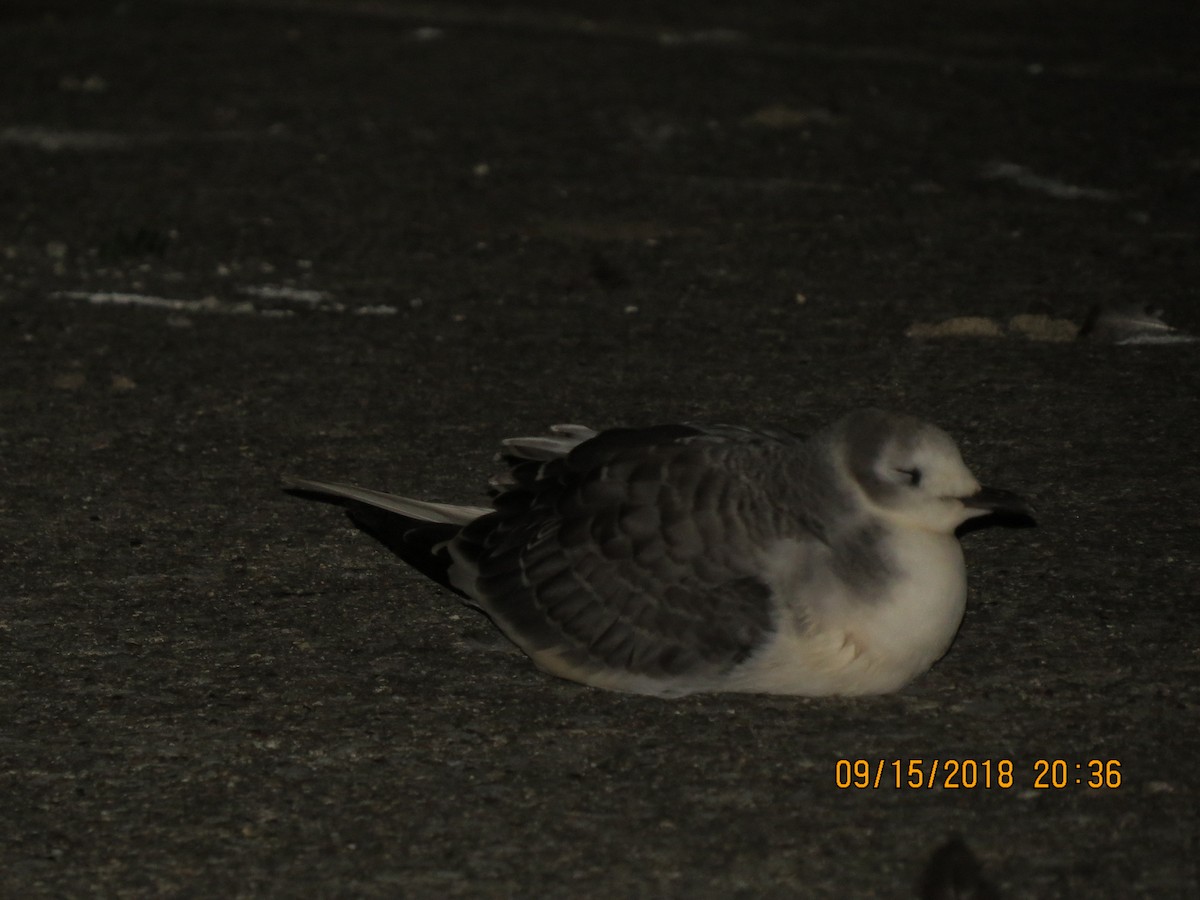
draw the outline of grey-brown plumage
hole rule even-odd
[[[506,472],[494,481],[492,509],[431,504],[339,484],[289,479],[291,489],[338,498],[360,525],[425,574],[463,595],[547,672],[600,687],[671,696],[699,691],[736,690],[818,694],[895,690],[940,657],[957,627],[965,588],[954,527],[972,514],[1020,504],[1009,494],[981,492],[944,432],[910,417],[868,410],[852,414],[809,440],[776,430],[674,425],[595,432],[580,426],[556,426],[552,436],[505,441]],[[902,625],[905,613],[938,621]]]

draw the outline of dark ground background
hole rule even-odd
[[[1197,7],[1183,2],[592,2],[44,2],[6,2],[0,9],[0,888],[3,896],[194,896],[909,897],[932,850],[959,832],[1003,897],[1196,897],[1200,793],[1197,425],[1198,345],[1124,347],[1021,337],[911,339],[913,323],[1038,312],[1079,322],[1094,302],[1161,305],[1174,325],[1200,333],[1200,63]],[[672,702],[604,693],[553,680],[491,645],[487,627],[325,508],[282,494],[280,472],[347,480],[453,502],[478,500],[497,440],[565,420],[604,426],[691,418],[811,427],[864,403],[907,409],[947,427],[981,479],[1032,497],[1040,527],[968,534],[972,595],[960,640],[933,671],[899,696],[852,701],[709,695]],[[1014,760],[1012,789],[838,790],[837,759]],[[1034,789],[1035,760],[1119,760],[1121,787]]]

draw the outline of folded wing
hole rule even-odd
[[[774,629],[771,590],[760,576],[758,551],[782,523],[773,510],[771,481],[762,474],[800,441],[785,433],[675,425],[641,429],[616,429],[554,449],[528,439],[506,442],[511,455],[492,514],[473,520],[449,543],[451,584],[466,595],[543,668],[566,678],[619,689],[662,694],[703,690],[755,651]]]

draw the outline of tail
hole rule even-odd
[[[353,523],[420,572],[469,600],[470,596],[452,581],[450,544],[466,526],[496,511],[492,508],[452,505],[417,500],[351,485],[283,476],[283,487],[290,492],[345,507]],[[558,465],[577,446],[595,437],[598,432],[581,425],[554,425],[551,436],[515,438],[504,441],[501,457],[508,469],[492,481],[498,501],[511,490],[515,495],[527,491],[547,467]],[[474,573],[458,569],[460,583],[474,580]]]
[[[493,511],[489,508],[450,505],[421,501],[341,483],[333,483],[286,476],[282,480],[285,489],[293,493],[344,506],[355,525],[380,542],[411,566],[444,586],[461,594],[460,590],[450,583],[448,571],[452,561],[447,545],[467,524]]]

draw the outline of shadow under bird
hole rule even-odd
[[[354,521],[421,572],[463,596],[543,669],[554,675],[602,688],[662,696],[724,691],[809,695],[852,695],[896,692],[944,655],[961,624],[967,590],[965,564],[955,530],[969,519],[990,513],[1029,518],[1032,510],[1013,492],[980,487],[945,431],[909,415],[869,409],[852,412],[807,439],[783,431],[725,426],[671,425],[597,432],[579,425],[553,426],[550,436],[504,440],[505,473],[494,479],[491,508],[426,502],[343,484],[285,477],[287,489],[345,505]]]

